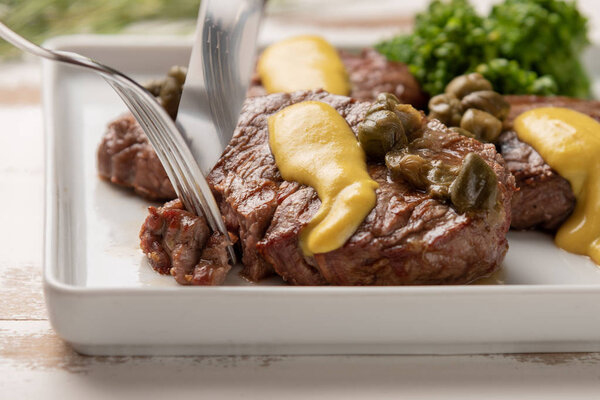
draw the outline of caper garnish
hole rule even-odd
[[[405,146],[408,142],[401,123],[394,111],[382,110],[367,115],[363,121],[359,124],[357,132],[359,141],[367,156],[371,158],[380,159],[395,146]]]
[[[398,98],[393,94],[391,93],[383,92],[378,94],[377,99],[378,102],[385,102],[389,101],[395,104],[399,104],[400,102]]]
[[[161,89],[163,84],[163,80],[153,80],[144,84],[144,86],[153,96],[158,97],[160,94]]]
[[[414,132],[421,128],[423,118],[421,113],[412,106],[408,104],[396,104],[395,111],[403,126],[406,135],[412,138]]]
[[[431,165],[428,160],[418,155],[408,153],[403,150],[392,150],[386,154],[385,159],[386,165],[390,172],[393,180],[401,179],[415,187],[422,190],[426,190],[429,186],[429,182],[427,178]]]
[[[492,86],[490,82],[484,78],[480,73],[471,73],[469,74],[459,76],[450,81],[446,87],[445,93],[452,95],[460,99],[473,92],[485,90],[492,90]]]
[[[503,96],[498,93],[491,90],[474,91],[461,99],[462,108],[466,110],[470,108],[474,108],[479,110],[486,111],[500,120],[503,120],[507,117],[510,110],[510,104],[505,100]]]
[[[159,95],[162,105],[170,116],[174,119],[176,117],[179,104],[181,98],[182,90],[182,86],[178,83],[177,79],[169,76],[165,80],[163,84]]]
[[[497,176],[489,165],[484,161],[482,157],[475,153],[468,153],[463,162],[457,177],[450,186],[450,198],[458,212],[463,213],[467,211],[478,209],[490,209],[495,205],[497,194]]]
[[[168,76],[175,78],[180,86],[184,86],[183,85],[186,79],[187,72],[187,68],[179,66],[172,66],[168,73]]]
[[[428,105],[430,112],[429,117],[438,119],[447,126],[458,126],[462,117],[462,106],[459,100],[453,95],[445,94],[441,94],[431,98]]]
[[[187,72],[186,68],[177,66],[173,66],[169,71],[165,78],[151,81],[145,84],[144,86],[150,93],[156,97],[158,97],[162,106],[173,119],[176,117],[179,104]]]
[[[492,115],[484,111],[471,108],[466,111],[463,116],[460,123],[460,127],[474,134],[477,140],[485,142],[494,142],[500,134],[502,129],[502,122]]]

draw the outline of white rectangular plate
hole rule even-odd
[[[58,334],[80,351],[89,354],[345,354],[450,353],[568,351],[600,351],[600,269],[587,258],[569,254],[555,247],[550,236],[534,232],[510,232],[510,248],[500,273],[478,285],[463,286],[373,287],[287,287],[275,278],[254,286],[238,278],[235,270],[225,287],[178,287],[172,278],[153,272],[139,248],[138,233],[149,203],[124,190],[97,179],[95,151],[108,121],[126,111],[124,106],[103,80],[88,72],[49,62],[44,64],[44,103],[47,135],[46,153],[45,293],[51,321]],[[80,52],[123,71],[142,81],[163,75],[172,64],[187,65],[190,46],[179,39],[143,39],[116,37],[72,37],[55,40],[50,44],[57,49]]]

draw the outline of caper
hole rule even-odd
[[[456,171],[451,168],[446,164],[438,160],[432,163],[432,168],[428,171],[427,178],[430,183],[429,194],[436,198],[440,198],[445,199],[449,197],[449,188],[456,176]]]
[[[465,112],[460,122],[460,127],[474,134],[477,140],[487,142],[494,142],[500,134],[502,129],[502,122],[492,115],[484,111],[471,108]]]
[[[391,93],[383,92],[378,94],[377,99],[378,102],[385,102],[390,101],[395,104],[399,104],[400,102],[398,98],[393,94]]]
[[[180,86],[183,86],[184,83],[186,78],[187,72],[187,68],[179,66],[172,66],[168,73],[168,76],[175,78]]]
[[[469,131],[465,129],[458,127],[450,127],[449,129],[463,136],[471,138],[475,138],[475,135]]]
[[[153,80],[144,84],[144,86],[153,96],[158,97],[160,94],[161,89],[163,85],[163,80]]]
[[[386,165],[390,172],[393,180],[401,179],[419,189],[425,190],[429,187],[429,182],[427,176],[431,167],[429,161],[419,155],[407,153],[405,150],[392,150],[386,154],[385,159]]]
[[[369,115],[379,111],[394,111],[395,105],[388,101],[384,101],[382,102],[376,101],[378,102],[373,103],[365,115]]]
[[[471,73],[469,74],[459,76],[450,81],[446,87],[445,92],[446,94],[450,94],[460,99],[473,92],[485,90],[492,90],[492,86],[490,82],[484,78],[480,73]]]
[[[465,96],[461,101],[463,109],[467,109],[472,108],[488,112],[500,120],[503,120],[507,117],[510,110],[510,104],[505,100],[503,96],[496,92],[488,90],[479,91],[473,92]]]
[[[401,123],[397,116],[394,112],[387,110],[378,111],[366,116],[364,121],[361,122],[358,127],[358,139],[367,156],[377,159],[383,158],[387,152],[395,146],[405,146],[408,142]]]
[[[381,93],[377,96],[377,100],[371,106],[367,111],[367,115],[380,111],[386,110],[391,111],[395,111],[396,104],[398,106],[399,101],[395,95],[388,93]]]
[[[429,117],[438,119],[447,126],[458,126],[462,117],[462,106],[459,100],[455,96],[447,94],[441,94],[431,98],[428,105],[430,112]]]
[[[457,177],[450,186],[450,198],[458,212],[463,213],[467,211],[478,209],[491,209],[496,204],[497,190],[497,176],[489,165],[484,161],[482,157],[475,153],[468,153],[464,160]]]
[[[423,118],[421,113],[412,106],[408,104],[397,104],[395,109],[396,114],[400,120],[407,136],[410,136],[421,127]]]
[[[160,93],[160,97],[161,103],[167,112],[173,119],[176,117],[182,91],[182,86],[178,82],[176,78],[168,76],[165,80],[161,88]]]

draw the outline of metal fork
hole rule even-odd
[[[127,106],[145,132],[157,154],[177,194],[186,209],[199,215],[204,215],[213,231],[218,231],[228,239],[228,234],[217,204],[208,184],[190,150],[173,121],[153,95],[132,79],[120,72],[76,53],[60,51],[53,51],[34,44],[16,33],[0,22],[0,37],[20,49],[31,54],[51,60],[69,64],[94,71],[104,78],[120,97]],[[236,262],[235,252],[230,244],[228,250],[232,263]]]

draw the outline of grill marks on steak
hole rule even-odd
[[[342,248],[312,257],[304,257],[298,245],[298,234],[318,209],[320,202],[313,188],[301,187],[279,204],[269,228],[259,246],[260,253],[274,265],[275,271],[290,283],[306,285],[322,284],[351,285],[451,284],[467,283],[493,272],[500,264],[508,248],[506,237],[510,219],[510,200],[514,186],[513,178],[504,167],[503,161],[493,147],[455,134],[437,121],[431,121],[425,130],[421,148],[418,141],[412,151],[431,160],[443,160],[448,163],[458,165],[469,152],[477,152],[492,166],[499,179],[499,200],[495,210],[459,214],[446,203],[436,200],[404,183],[392,181],[385,165],[369,164],[369,173],[379,184],[376,206],[354,234]]]
[[[511,110],[505,126],[507,130],[499,137],[499,148],[509,170],[515,177],[518,190],[513,197],[512,204],[512,221],[511,226],[516,229],[523,229],[540,228],[548,230],[556,230],[572,212],[575,206],[576,200],[568,181],[562,177],[547,164],[535,149],[520,140],[512,129],[512,123],[516,117],[526,111],[541,107],[565,107],[584,113],[600,122],[600,102],[563,97],[547,97],[524,95],[513,95],[504,97],[511,105]]]
[[[183,209],[182,203],[178,200],[174,200],[159,208],[149,207],[149,215],[142,226],[140,233],[141,248],[146,255],[152,267],[161,274],[171,274],[180,285],[219,285],[223,283],[230,268],[226,249],[228,241],[218,232],[211,232],[204,217],[200,217]]]
[[[99,147],[97,153],[98,172],[101,177],[115,184],[133,188],[135,192],[143,197],[154,200],[174,199],[176,195],[166,173],[143,131],[133,116],[127,114],[110,123]]]
[[[494,271],[500,264],[507,249],[506,235],[510,219],[509,203],[514,186],[513,177],[505,170],[502,158],[497,154],[494,147],[458,135],[436,121],[430,121],[423,134],[422,147],[416,144],[414,151],[426,158],[459,164],[468,152],[477,152],[489,163],[499,178],[499,197],[496,209],[459,215],[450,206],[404,184],[392,181],[385,166],[374,164],[369,166],[370,173],[379,184],[377,205],[342,249],[305,258],[298,246],[298,233],[321,205],[313,188],[282,181],[269,148],[267,121],[268,116],[291,104],[307,100],[323,101],[333,106],[354,130],[363,118],[370,104],[357,102],[347,97],[335,96],[322,91],[310,91],[253,98],[246,101],[234,137],[208,178],[216,194],[229,229],[239,233],[243,253],[244,275],[256,281],[273,269],[291,284],[324,284],[377,284],[465,283]]]

